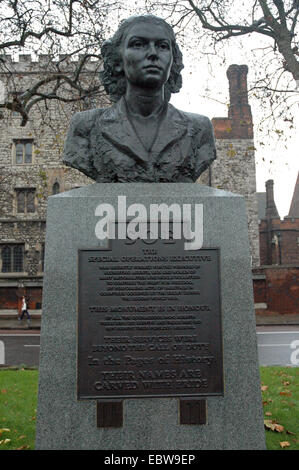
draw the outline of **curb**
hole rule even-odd
[[[282,314],[280,315],[263,316],[257,315],[256,318],[256,326],[299,326],[299,315],[295,314],[291,314],[286,317],[286,315]],[[0,330],[33,330],[41,330],[41,318],[35,318],[31,316],[31,321],[29,329],[25,318],[23,321],[24,323],[18,321],[16,315],[12,318],[7,318],[2,316],[2,319],[0,316]]]

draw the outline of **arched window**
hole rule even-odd
[[[17,195],[17,212],[20,213],[25,213],[25,191],[21,190],[18,190],[16,191]]]
[[[22,143],[17,143],[15,147],[16,149],[16,163],[18,164],[22,164],[24,160],[24,154],[23,156],[24,150],[24,148]]]
[[[52,191],[52,195],[55,195],[59,193],[60,191],[60,186],[58,182],[57,181],[53,184]]]
[[[33,150],[33,140],[31,139],[16,139],[18,140],[14,140],[14,163],[18,164],[31,164],[33,159],[32,160]]]
[[[33,188],[25,188],[23,189],[16,189],[17,207],[17,212],[20,213],[34,213],[35,211],[35,189]]]

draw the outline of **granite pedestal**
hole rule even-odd
[[[36,449],[172,450],[227,449],[265,449],[265,444],[256,337],[252,282],[245,201],[241,196],[197,184],[95,184],[49,197],[47,220],[45,271],[44,276],[38,407],[36,438]],[[220,248],[221,256],[220,261],[224,380],[224,396],[207,397],[208,417],[206,425],[179,425],[178,398],[143,398],[125,399],[124,406],[123,426],[119,428],[96,428],[96,405],[93,400],[77,401],[77,254],[80,247],[98,247],[103,243],[95,236],[95,226],[98,219],[95,215],[95,209],[99,204],[108,203],[116,207],[119,195],[127,196],[127,204],[142,203],[148,208],[151,203],[203,204],[203,247],[208,248]]]

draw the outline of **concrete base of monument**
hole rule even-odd
[[[260,449],[265,449],[265,442],[257,349],[251,270],[245,201],[241,196],[197,184],[135,184],[95,184],[50,197],[48,203],[43,303],[36,440],[36,449],[171,450]],[[88,356],[90,370],[97,370],[101,378],[101,356],[95,354],[104,346],[98,342],[92,353],[77,345],[85,333],[80,322],[80,308],[85,308],[83,280],[78,278],[78,250],[107,248],[107,242],[99,240],[96,228],[100,212],[95,210],[102,204],[109,204],[116,208],[121,196],[126,196],[126,204],[143,204],[148,210],[151,204],[203,204],[203,249],[219,249],[219,262],[222,342],[221,353],[223,372],[223,393],[204,397],[207,401],[207,423],[202,425],[180,425],[179,406],[180,392],[172,382],[171,396],[129,396],[140,364],[144,370],[158,370],[153,362],[157,356],[140,353],[143,363],[131,362],[126,374],[117,378],[126,378],[122,427],[97,427],[97,412],[96,399],[79,399],[78,381],[84,365],[84,355]],[[197,320],[199,338],[207,320],[213,326],[213,310],[204,299],[204,289],[200,290],[203,280],[190,274],[191,283],[199,283],[198,300],[192,303],[207,307],[193,317]],[[192,352],[188,354],[182,349],[180,358],[189,357],[183,369],[189,378],[200,377],[204,379],[206,363],[189,362],[192,358],[201,357]],[[115,357],[112,353],[105,357],[105,366],[115,373],[121,366],[121,352]],[[107,319],[104,311],[94,307],[85,314],[97,319],[99,329]],[[113,272],[101,272],[101,264],[96,264],[102,279],[110,280],[114,291],[118,289]],[[199,344],[185,315],[186,331],[180,331],[181,325],[177,325],[177,333],[189,339],[193,336]],[[160,378],[172,379],[175,374],[175,364],[163,366],[165,373]],[[110,331],[110,336],[122,337],[121,344],[125,345],[124,334],[133,342],[120,328]],[[170,350],[163,352],[164,361],[172,354],[175,363],[177,359]],[[144,337],[150,333],[141,330],[134,336]],[[166,330],[161,336],[171,339],[171,330]],[[118,376],[106,372],[105,379]],[[207,340],[208,348],[213,347],[212,340]],[[102,389],[99,378],[95,388]],[[88,281],[87,286],[92,297],[92,289]],[[175,308],[175,301],[166,304]],[[157,321],[157,315],[152,315],[152,321]],[[119,315],[119,325],[125,319]],[[218,361],[212,354],[212,364]],[[158,301],[160,316],[163,309]],[[105,299],[105,306],[113,301]],[[121,391],[116,398],[123,399]],[[149,335],[156,335],[154,328]],[[116,368],[112,358],[118,361]],[[105,398],[114,398],[112,393]]]

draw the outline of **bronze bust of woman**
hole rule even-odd
[[[216,157],[215,145],[212,124],[207,117],[178,110],[168,102],[171,94],[179,91],[182,85],[181,71],[183,67],[182,55],[176,42],[173,30],[164,20],[151,15],[131,17],[122,22],[114,36],[104,43],[101,51],[104,65],[104,69],[101,76],[105,89],[114,105],[107,108],[90,110],[77,113],[72,117],[64,149],[63,163],[79,170],[98,182],[194,182]]]

